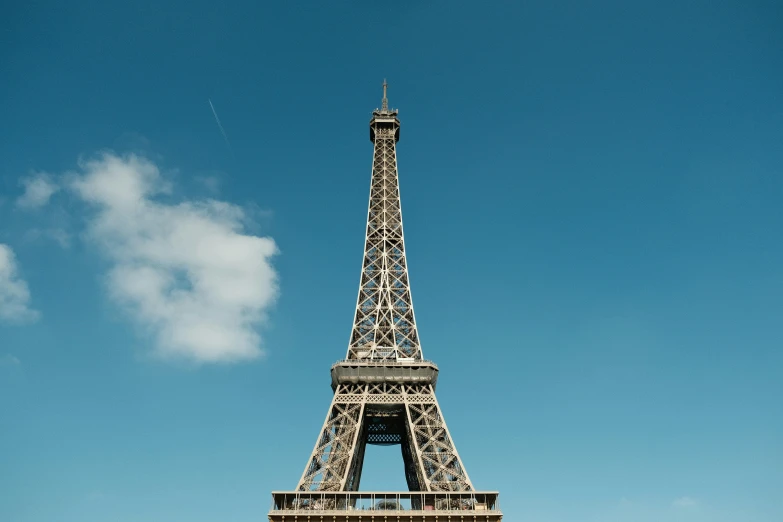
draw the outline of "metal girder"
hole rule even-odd
[[[385,83],[382,109],[374,111],[370,126],[370,135],[374,145],[373,161],[364,255],[356,309],[346,360],[332,366],[332,384],[334,396],[319,436],[297,487],[300,492],[359,491],[366,444],[400,444],[409,491],[446,492],[470,492],[474,489],[450,435],[435,395],[438,368],[434,364],[423,360],[412,303],[404,244],[396,155],[400,126],[396,110],[388,110]]]
[[[356,310],[346,359],[396,360],[401,358],[419,360],[422,356],[411,297],[405,252],[396,156],[396,143],[399,138],[399,123],[396,110],[374,111],[370,125],[374,148],[370,193],[364,253]]]
[[[358,491],[366,444],[400,444],[409,491],[471,491],[473,488],[453,442],[431,385],[386,383],[365,383],[361,384],[342,384],[338,386],[321,432],[297,488],[301,491]]]

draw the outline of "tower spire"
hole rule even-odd
[[[386,79],[384,79],[383,86],[383,91],[382,108],[383,112],[388,110],[387,89],[387,84],[388,86]]]

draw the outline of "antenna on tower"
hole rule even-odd
[[[383,86],[383,91],[382,108],[383,112],[388,110],[387,89],[387,84],[386,79],[384,79]]]

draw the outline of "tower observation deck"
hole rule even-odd
[[[370,136],[374,150],[365,242],[357,302],[346,357],[331,367],[331,384],[334,394],[325,420],[295,491],[274,492],[269,518],[271,522],[304,520],[359,521],[396,519],[420,522],[438,520],[497,522],[502,519],[497,492],[475,490],[454,444],[435,395],[439,367],[423,358],[413,309],[405,250],[396,155],[396,145],[400,137],[398,111],[388,107],[387,85],[384,80],[382,106],[371,113]],[[367,444],[400,444],[408,491],[404,492],[359,492],[365,450]]]

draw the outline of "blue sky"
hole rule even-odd
[[[367,123],[388,77],[390,104],[400,109],[402,132],[398,150],[409,265],[424,355],[440,364],[439,400],[471,479],[479,489],[499,490],[506,519],[544,522],[771,522],[783,519],[783,242],[783,10],[778,2],[448,2],[236,3],[190,2],[36,2],[9,6],[0,22],[0,347],[0,519],[11,522],[251,521],[265,519],[270,490],[294,489],[330,402],[329,366],[345,354],[358,283],[371,162]],[[399,448],[370,449],[362,483],[365,489],[404,489]],[[224,141],[208,100],[227,133]]]

